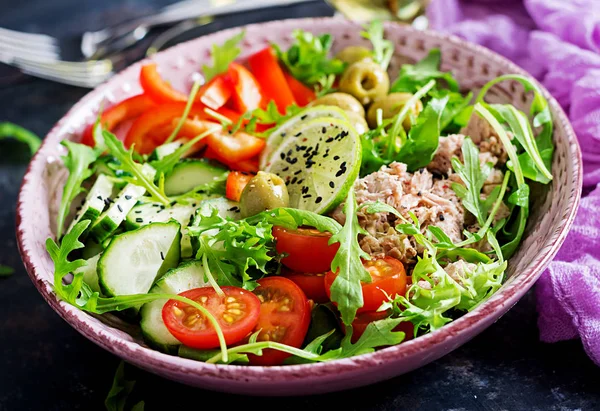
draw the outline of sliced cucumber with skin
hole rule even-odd
[[[101,292],[99,285],[97,270],[97,265],[100,258],[102,254],[97,254],[97,255],[86,260],[86,265],[83,266],[74,271],[74,274],[83,273],[83,279],[85,283],[89,285],[93,292]]]
[[[185,159],[176,164],[172,171],[165,179],[164,186],[166,195],[171,196],[181,195],[190,191],[197,187],[219,181],[224,181],[228,173],[227,169],[217,166],[203,159]]]
[[[100,287],[104,294],[108,296],[139,294],[147,293],[156,279],[179,263],[180,255],[180,243],[181,239],[180,226],[178,222],[172,220],[167,223],[153,223],[136,230],[128,232],[114,237],[98,262],[98,273]]]
[[[212,215],[213,210],[217,210],[218,215],[223,218],[228,218],[232,220],[240,220],[241,218],[239,203],[235,202],[223,197],[221,197],[202,201],[202,202],[197,211],[190,226],[198,226],[200,219],[199,215],[208,216]],[[198,236],[190,237],[191,255],[195,255],[200,247]],[[205,235],[209,235],[209,231],[202,234]]]
[[[146,188],[130,183],[121,190],[117,197],[109,206],[107,210],[100,215],[90,230],[92,237],[99,243],[110,237],[125,219],[129,212],[135,205],[140,198],[146,193]],[[142,171],[147,178],[154,178],[156,171],[149,164],[143,164]]]
[[[295,134],[290,134],[273,154],[272,159],[264,171],[276,174],[286,182],[289,198],[289,207],[306,210],[321,214],[329,212],[345,199],[358,176],[361,159],[361,151],[360,136],[349,122],[333,118],[320,118],[306,122],[294,129]]]
[[[181,142],[176,141],[170,143],[164,144],[157,147],[155,149],[150,156],[148,160],[160,160],[176,151],[179,147],[183,146]]]
[[[70,232],[75,225],[81,221],[90,220],[92,225],[104,210],[105,204],[105,200],[111,196],[114,184],[106,175],[99,175],[87,195],[84,203],[74,218],[67,231]]]
[[[104,248],[102,244],[99,244],[92,239],[87,239],[87,241],[85,241],[85,246],[82,250],[82,257],[87,260],[99,254],[104,251]]]
[[[308,108],[302,111],[282,124],[270,134],[266,141],[266,145],[260,155],[259,162],[259,169],[265,170],[271,159],[274,152],[277,151],[280,145],[288,136],[296,134],[295,128],[312,120],[318,118],[330,117],[348,121],[348,116],[341,108],[333,106],[325,106],[321,105]]]
[[[153,347],[165,352],[176,353],[177,347],[182,344],[169,332],[164,323],[162,317],[162,309],[167,300],[158,300],[145,304],[140,311],[141,317],[141,322],[140,324],[143,335],[148,344]],[[155,283],[151,288],[150,293],[161,294],[178,294],[191,289],[208,286],[210,285],[204,279],[204,270],[201,262],[197,261],[190,261],[181,264],[176,268],[170,270]]]

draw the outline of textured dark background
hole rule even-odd
[[[138,380],[133,397],[146,400],[146,410],[176,409],[182,406],[279,409],[400,410],[600,410],[600,370],[586,357],[579,340],[548,345],[538,342],[534,296],[530,293],[503,318],[469,343],[434,363],[408,374],[376,385],[334,394],[300,398],[256,398],[216,393],[190,388],[129,367],[127,376]],[[55,314],[36,291],[23,268],[16,246],[14,222],[17,193],[28,159],[27,147],[3,140],[0,144],[0,263],[17,269],[14,275],[0,281],[0,410],[101,410],[119,360],[79,335]],[[130,16],[145,13],[170,1],[166,0],[102,0],[0,0],[0,27],[46,33],[66,39],[87,29],[97,29]],[[87,90],[20,76],[0,66],[0,121],[11,121],[22,125],[43,136]],[[215,22],[209,30],[271,18],[332,14],[326,5],[317,3],[258,14],[247,14]]]

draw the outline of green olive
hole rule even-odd
[[[389,88],[389,77],[386,71],[376,63],[369,59],[364,59],[354,63],[347,68],[342,75],[339,87],[341,91],[351,94],[359,100],[362,104],[367,105],[376,99],[387,95]]]
[[[358,133],[359,134],[363,134],[368,131],[369,131],[369,127],[364,117],[351,112],[347,112],[348,117],[350,124],[352,124],[355,129]]]
[[[370,127],[375,128],[377,125],[377,110],[382,109],[382,118],[386,119],[394,117],[403,108],[406,102],[414,95],[410,93],[398,92],[396,93],[392,93],[386,96],[376,99],[369,108],[367,114],[367,120]],[[406,130],[410,129],[411,125],[410,115],[417,117],[423,109],[422,101],[418,101],[411,109],[403,121],[403,125]]]
[[[372,52],[368,48],[360,46],[348,46],[335,55],[336,58],[348,64],[352,64],[363,59],[371,56]]]
[[[335,106],[340,108],[348,113],[354,113],[362,117],[366,116],[365,115],[365,111],[362,105],[356,98],[351,95],[346,93],[336,92],[320,97],[315,100],[311,102],[310,106],[323,105]]]
[[[289,195],[284,181],[277,175],[270,173],[259,171],[257,175],[250,180],[242,192],[240,200],[240,205],[241,217],[244,218],[257,214],[264,211],[279,207],[287,207],[289,204]]]

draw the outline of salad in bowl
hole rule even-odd
[[[372,46],[353,45],[331,54],[333,35],[296,30],[290,48],[271,44],[243,60],[238,59],[244,43],[244,30],[212,48],[212,65],[205,65],[190,90],[178,89],[162,78],[157,63],[145,62],[138,73],[142,93],[102,109],[95,122],[88,125],[79,143],[65,140],[64,165],[69,172],[58,211],[56,237],[46,240],[47,251],[54,263],[54,291],[60,299],[84,311],[99,315],[112,312],[140,328],[146,345],[161,352],[213,364],[278,365],[324,362],[365,354],[433,332],[482,304],[502,286],[510,259],[521,244],[529,214],[531,183],[546,184],[552,182],[553,125],[550,107],[535,82],[519,74],[499,76],[474,93],[461,87],[451,72],[440,71],[441,51],[432,48],[423,60],[389,71],[395,45],[385,37],[382,23],[373,22],[361,34]],[[518,81],[534,98],[527,114],[513,105],[486,102],[488,91],[501,82]]]

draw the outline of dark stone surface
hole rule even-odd
[[[219,406],[225,409],[318,409],[361,410],[593,410],[600,409],[600,370],[586,357],[579,340],[546,345],[539,342],[533,294],[529,294],[503,318],[469,343],[431,364],[406,375],[375,385],[342,393],[300,398],[252,398],[193,389],[129,367],[128,376],[138,380],[133,397],[145,400],[147,410],[177,409],[182,406]],[[0,263],[17,269],[14,275],[0,282],[0,410],[101,410],[119,360],[78,334],[55,314],[36,291],[26,274],[17,251],[14,229],[15,205],[19,186],[28,161],[27,148],[16,143],[2,141],[0,145]],[[168,1],[118,0],[93,1],[89,0],[0,0],[0,26],[59,35],[74,33],[150,9]],[[0,121],[13,121],[43,135],[87,91],[41,80],[27,78],[0,87]],[[309,9],[286,9],[287,15],[327,13],[327,8],[314,6]]]

